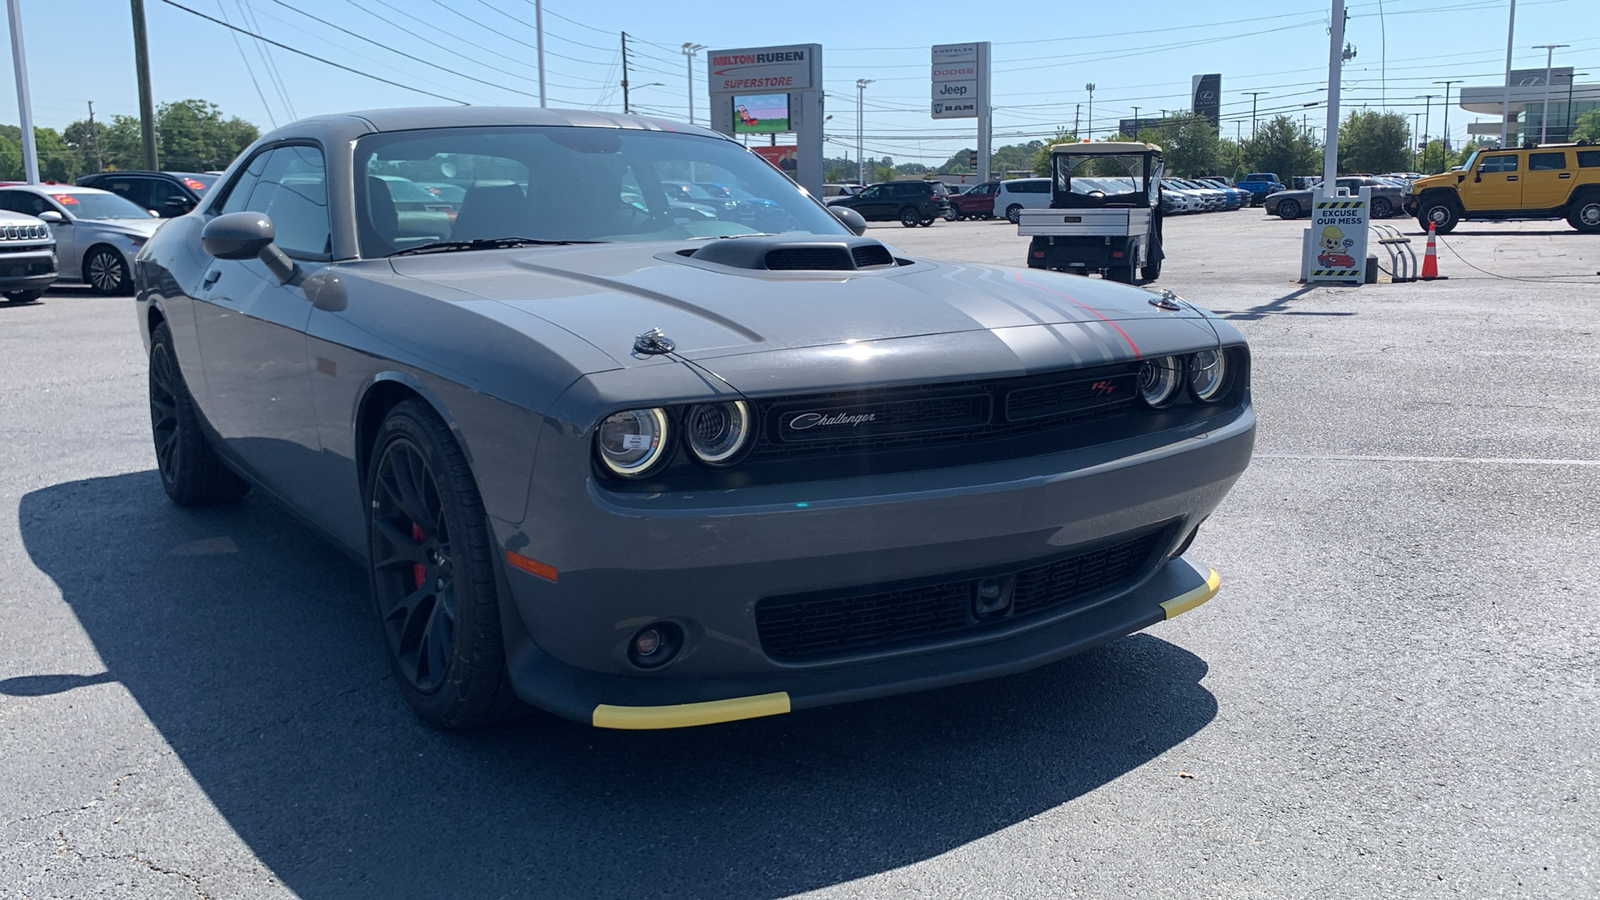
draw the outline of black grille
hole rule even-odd
[[[869,592],[842,595],[837,592],[764,598],[755,607],[758,634],[768,656],[781,661],[812,661],[923,644],[1009,624],[1049,612],[1060,612],[1122,590],[1136,582],[1171,535],[1170,525],[1085,549],[1075,550],[1011,572],[984,572],[931,584],[880,587]],[[980,619],[975,613],[974,601],[979,581],[1007,584],[1012,598],[1008,609]]]
[[[885,266],[894,264],[894,258],[887,248],[881,245],[865,245],[852,248],[852,258],[857,268],[864,268],[874,266]]]
[[[753,457],[770,459],[887,449],[913,449],[1016,437],[1120,413],[1137,404],[1137,362],[1124,365],[1024,377],[928,387],[895,388],[767,400],[759,403],[766,429],[753,451]]]
[[[844,246],[815,248],[802,247],[773,249],[765,255],[765,266],[771,270],[850,270],[856,268]]]

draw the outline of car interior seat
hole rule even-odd
[[[476,182],[467,189],[453,226],[451,236],[453,240],[469,241],[529,235],[531,218],[528,202],[520,186],[513,182]]]

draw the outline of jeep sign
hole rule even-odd
[[[935,45],[931,52],[931,94],[933,118],[980,118],[980,109],[986,106],[988,74],[988,43]]]

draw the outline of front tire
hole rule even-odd
[[[1578,231],[1591,234],[1600,233],[1600,193],[1589,193],[1574,200],[1567,218],[1570,225]]]
[[[201,421],[178,365],[169,328],[163,321],[152,331],[148,375],[148,393],[153,436],[159,472],[163,486],[170,499],[178,506],[199,506],[235,501],[249,491],[249,485],[222,462],[202,430]]]
[[[83,281],[92,288],[95,293],[106,296],[131,294],[133,286],[127,263],[120,252],[110,247],[100,246],[91,249],[84,259],[82,273]]]
[[[397,685],[417,715],[433,727],[452,730],[473,727],[504,716],[517,705],[506,674],[495,567],[496,550],[488,532],[487,519],[469,464],[444,421],[422,400],[400,402],[386,417],[377,435],[366,486],[369,544],[368,568],[381,627]]]
[[[1431,222],[1437,234],[1447,234],[1454,230],[1460,219],[1456,206],[1452,200],[1433,197],[1424,197],[1419,203],[1418,222],[1425,234]]]
[[[39,299],[46,292],[43,290],[28,290],[24,291],[16,291],[4,292],[7,303],[19,305],[33,302]]]
[[[1280,200],[1274,212],[1282,219],[1287,220],[1295,219],[1300,216],[1301,210],[1299,202],[1291,199]]]
[[[1391,216],[1394,210],[1391,201],[1384,197],[1373,198],[1372,205],[1372,218],[1387,218]]]
[[[1005,209],[1005,216],[1007,221],[1014,225],[1020,223],[1020,213],[1023,207],[1018,204],[1012,204]]]

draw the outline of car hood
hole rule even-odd
[[[1035,270],[920,260],[892,268],[846,271],[780,271],[740,269],[683,257],[704,243],[623,244],[486,251],[396,258],[391,261],[396,274],[437,286],[439,297],[458,292],[493,301],[566,330],[598,348],[624,367],[639,363],[632,350],[635,337],[656,327],[675,343],[678,356],[700,360],[831,345],[1042,326],[1078,325],[1124,355],[1140,355],[1131,334],[1139,320],[1192,319],[1205,329],[1203,314],[1191,308],[1165,312],[1151,304],[1152,293],[1115,283]]]
[[[77,219],[76,224],[95,228],[104,232],[111,232],[149,238],[166,220],[156,218],[118,218],[116,219]]]

